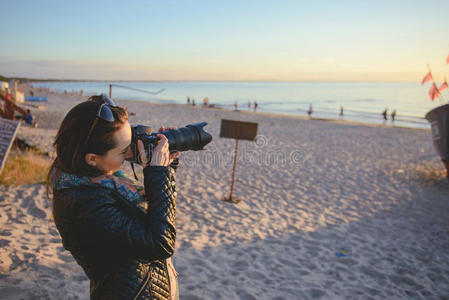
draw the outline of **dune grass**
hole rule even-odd
[[[45,156],[31,152],[13,151],[8,156],[5,164],[0,176],[0,184],[7,185],[18,185],[36,183],[45,184],[47,173],[51,163],[51,160]]]

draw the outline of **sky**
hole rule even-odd
[[[396,1],[392,0],[362,1],[317,0],[313,1],[192,1],[132,1],[99,1],[0,0],[2,12],[0,27],[3,31],[0,47],[0,75],[39,78],[115,80],[185,80],[240,81],[420,81],[430,67],[437,82],[449,75],[449,64],[445,64],[449,53],[449,1]]]

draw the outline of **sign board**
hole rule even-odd
[[[258,123],[246,122],[239,121],[233,120],[222,119],[220,133],[220,137],[227,138],[239,139],[244,140],[248,140],[252,141],[256,139],[257,133]]]
[[[1,158],[0,174],[2,170],[6,161],[7,156],[20,126],[20,122],[16,121],[8,120],[0,117],[0,160]]]

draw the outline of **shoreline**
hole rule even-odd
[[[339,124],[355,126],[361,126],[381,128],[389,128],[406,129],[424,131],[431,132],[431,129],[422,128],[418,128],[402,126],[392,125],[390,121],[389,124],[384,125],[380,124],[352,121],[337,119],[333,119],[308,117],[299,115],[294,115],[260,111],[255,113],[245,110],[240,110],[236,111],[231,109],[223,108],[218,108],[204,107],[200,106],[197,108],[206,109],[213,109],[217,110],[237,113],[241,113],[251,115],[260,115],[269,117],[288,118],[304,120],[316,121],[331,122]],[[120,99],[126,101],[134,101],[142,103],[147,103],[158,104],[160,103],[154,102],[150,102],[142,100],[134,100]],[[169,103],[171,104],[161,103],[159,104],[166,105],[185,105],[187,108],[189,105],[185,104]],[[192,109],[196,109],[196,107],[192,107]]]
[[[377,106],[381,105],[389,106],[391,111],[390,103],[382,104],[386,101],[376,102],[368,105],[374,105],[372,109],[365,110],[366,106],[359,104],[358,99],[345,101],[341,102],[340,100],[322,102],[322,101],[315,102],[310,100],[313,105],[318,107],[314,110],[314,115],[319,119],[340,120],[338,115],[339,109],[333,104],[327,104],[327,102],[332,102],[341,103],[345,109],[345,114],[344,118],[349,122],[382,125],[381,109]],[[286,101],[280,101],[278,97],[270,97],[278,100],[256,100],[259,98],[253,93],[247,94],[243,89],[240,99],[238,99],[243,111],[246,111],[246,99],[252,99],[258,101],[260,105],[259,110],[263,108],[268,108],[267,113],[273,113],[287,115],[303,115],[307,117],[304,99],[300,95],[298,100],[292,102],[291,96]],[[425,107],[416,108],[410,112],[409,107],[403,105],[399,105],[399,113],[396,117],[395,125],[391,124],[390,115],[387,126],[406,127],[424,129],[430,128],[430,126],[424,118],[426,111]],[[154,100],[163,102],[176,102],[181,105],[186,103],[179,96],[180,87],[174,88],[169,85],[160,85],[168,90],[174,89],[175,93],[169,93],[164,96],[156,96],[140,97],[134,92],[130,92],[130,97],[136,101],[143,101]],[[220,100],[215,99],[215,105],[227,107],[233,110],[233,99],[230,103],[231,98],[229,95]],[[120,98],[126,98],[127,92],[113,90],[115,95],[121,95]],[[91,88],[94,86],[88,84],[85,88],[85,92],[96,92]],[[48,85],[59,92],[64,91],[56,85]],[[75,84],[73,91],[79,92],[82,87],[79,83],[77,87]],[[182,90],[189,94],[189,88],[183,87]],[[358,97],[364,97],[359,94],[364,91],[359,89]],[[109,82],[98,81],[106,85]],[[73,89],[69,85],[66,90]],[[241,91],[237,86],[236,91]],[[198,107],[203,103],[197,103]],[[144,98],[149,100],[139,100]],[[264,101],[268,102],[265,106]],[[221,92],[219,88],[218,94]]]

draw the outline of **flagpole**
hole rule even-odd
[[[444,83],[445,81],[447,85],[447,80],[445,76],[444,79]],[[449,87],[446,88],[446,89],[449,95]]]
[[[432,79],[432,83],[436,86],[432,72],[430,68],[430,66],[431,65],[427,64],[428,69]],[[440,104],[442,105],[445,100],[442,96],[440,92],[439,93],[439,89],[438,91],[438,95]],[[436,88],[438,89],[438,87]]]

